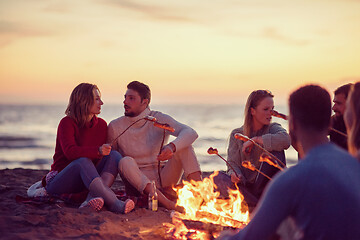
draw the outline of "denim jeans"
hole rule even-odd
[[[66,193],[78,193],[88,189],[90,184],[96,177],[100,177],[102,173],[107,172],[111,174],[116,177],[118,173],[118,166],[120,161],[122,157],[121,154],[116,151],[112,150],[108,156],[104,156],[96,166],[94,164],[91,159],[83,157],[73,161],[60,172],[46,185],[46,189],[49,194],[53,194],[58,195]]]

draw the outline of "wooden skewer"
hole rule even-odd
[[[210,154],[214,154],[220,157],[221,159],[225,161],[227,165],[231,168],[234,173],[235,173],[236,177],[240,178],[238,174],[237,174],[235,170],[227,160],[222,157],[222,156],[218,154],[218,150],[215,148],[210,147],[207,152]]]
[[[278,158],[263,147],[250,138],[243,134],[239,133],[235,133],[234,136],[235,138],[240,140],[243,141],[250,141],[255,145],[264,151],[270,156],[271,156],[271,158],[275,160],[284,168],[286,167],[284,163],[278,159]]]
[[[249,162],[251,161],[244,161],[242,164],[242,166],[252,171],[256,171],[264,176],[270,180],[272,179],[264,173],[257,169],[254,165]],[[255,181],[257,180],[258,176],[257,176]]]
[[[277,117],[281,118],[285,120],[288,120],[288,116],[284,114],[278,112],[274,110],[272,110],[271,115]],[[347,134],[344,133],[338,130],[331,127],[328,129],[331,131],[333,131],[347,138]]]
[[[347,138],[347,134],[344,133],[340,131],[333,128],[330,128],[330,131],[333,131]]]

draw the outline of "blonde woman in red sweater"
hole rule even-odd
[[[70,97],[68,106],[65,112],[67,116],[60,121],[57,132],[56,144],[53,164],[51,166],[51,170],[46,177],[46,184],[45,188],[48,194],[55,195],[78,193],[88,189],[89,193],[87,199],[81,204],[80,208],[89,207],[95,210],[100,210],[105,203],[110,211],[117,213],[129,213],[134,207],[134,202],[131,200],[124,201],[118,200],[115,194],[110,188],[114,181],[118,173],[118,165],[122,157],[118,152],[112,151],[110,145],[106,144],[107,134],[107,123],[96,115],[100,114],[103,103],[101,99],[100,92],[97,86],[89,83],[80,83],[73,91]]]

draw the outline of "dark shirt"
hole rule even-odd
[[[354,158],[346,152],[333,144],[329,143],[314,147],[308,153],[306,157],[295,166],[282,173],[277,175],[270,184],[255,213],[253,218],[249,224],[241,231],[236,235],[227,239],[258,240],[268,239],[271,235],[275,233],[280,223],[288,217],[292,217],[294,219],[298,229],[303,233],[303,239],[330,240],[347,240],[360,239],[360,163]]]
[[[348,150],[347,141],[347,137],[344,136],[334,131],[329,130],[331,131],[329,133],[330,137],[330,141],[334,143],[342,148],[346,150]],[[331,118],[331,127],[337,130],[346,134],[346,126],[344,122],[343,116],[337,117],[339,116],[333,115]]]

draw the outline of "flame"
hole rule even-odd
[[[248,208],[240,191],[228,189],[229,197],[225,199],[219,198],[220,193],[214,190],[216,186],[213,179],[218,173],[216,170],[209,178],[204,178],[203,181],[190,181],[192,182],[183,181],[183,187],[179,189],[174,188],[178,196],[177,205],[183,207],[187,212],[183,214],[177,213],[175,219],[173,216],[173,222],[177,229],[173,231],[173,236],[177,239],[207,239],[203,234],[207,235],[209,234],[199,231],[187,229],[183,222],[175,220],[176,218],[180,219],[187,220],[200,221],[204,223],[211,223],[227,227],[242,228],[250,221]],[[189,235],[191,231],[195,231],[190,238]]]
[[[277,168],[282,171],[283,171],[283,169],[279,164],[275,162],[270,159],[270,156],[266,155],[267,154],[262,154],[260,157],[259,162],[265,162],[272,166],[273,166]]]

